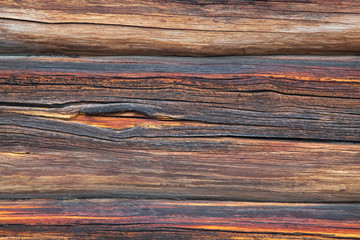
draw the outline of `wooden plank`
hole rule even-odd
[[[117,137],[116,131],[58,120],[53,120],[45,123],[32,118],[22,118],[20,122],[25,121],[34,122],[39,125],[32,127],[24,127],[19,123],[3,125],[0,130],[1,147],[0,160],[0,198],[18,197],[23,198],[46,197],[122,197],[127,196],[152,198],[157,197],[189,199],[231,199],[253,201],[327,202],[351,202],[360,200],[360,167],[359,162],[360,144],[325,143],[252,139],[215,137],[206,137],[138,137],[123,139]]]
[[[339,239],[333,236],[315,236],[312,234],[308,235],[300,233],[291,234],[263,233],[256,233],[252,232],[248,233],[226,231],[202,230],[179,229],[153,230],[148,231],[144,230],[125,230],[117,228],[113,226],[105,226],[101,225],[91,226],[46,226],[9,225],[5,226],[0,226],[0,239],[19,239],[23,240],[34,239],[79,239],[83,238],[90,239],[103,239],[146,240],[150,239],[155,240],[176,239],[183,240],[193,239],[195,240],[204,239],[217,240],[221,239],[238,240],[263,240],[267,239],[286,240],[293,240],[297,239],[306,240],[320,240]],[[341,239],[360,239],[356,237],[346,238],[348,237],[342,237]]]
[[[143,239],[148,236],[154,239],[178,236],[182,239],[198,239],[205,236],[211,239],[332,239],[360,239],[360,204],[305,204],[234,202],[194,201],[144,200],[114,199],[88,199],[86,200],[36,200],[12,201],[4,200],[0,201],[0,236],[28,237],[32,236],[41,239],[47,236],[59,237],[59,230],[63,238],[84,236],[92,238],[99,237],[109,237]]]
[[[65,0],[45,1],[23,0],[7,0],[0,3],[0,53],[68,54],[91,55],[183,55],[190,56],[285,54],[358,54],[360,50],[360,5],[358,1],[347,0],[339,1],[331,0],[291,1],[287,0],[255,1],[230,0],[222,1],[203,0],[199,1],[178,1],[174,0],[160,1],[155,0],[93,1],[70,2]]]
[[[202,59],[188,58],[138,58],[134,57],[110,58],[102,58],[0,57],[0,96],[3,124],[10,122],[30,127],[41,120],[43,128],[47,123],[54,124],[50,119],[39,119],[38,116],[66,119],[91,125],[99,125],[117,130],[116,138],[143,136],[149,137],[224,136],[323,140],[360,142],[360,57],[288,57],[263,57],[209,58]],[[99,117],[108,114],[116,114],[125,112],[135,113],[152,121],[132,120],[128,123],[104,123],[109,120]],[[10,114],[26,114],[31,121],[26,121],[21,116],[10,118]],[[77,114],[85,114],[89,117],[82,117]],[[164,122],[153,121],[157,120],[168,120]]]

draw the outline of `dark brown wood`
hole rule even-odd
[[[22,225],[21,227],[17,226],[1,226],[0,236],[4,239],[19,239],[23,240],[34,239],[85,239],[101,239],[144,240],[164,240],[170,239],[185,240],[192,239],[197,240],[204,239],[217,240],[221,239],[252,240],[266,239],[287,240],[301,239],[302,240],[322,240],[337,239],[333,237],[329,237],[309,235],[300,234],[294,235],[288,235],[272,233],[265,234],[263,233],[241,233],[212,231],[192,230],[184,230],[180,229],[174,230],[152,231],[127,231],[113,230],[113,226],[108,227],[106,226],[84,226],[66,226],[58,227],[48,226],[44,227],[30,226],[26,226]],[[359,238],[339,238],[342,239],[357,239]]]
[[[236,202],[190,201],[147,200],[109,199],[88,199],[86,200],[50,200],[0,201],[0,236],[10,236],[22,239],[30,237],[39,239],[84,237],[92,239],[104,238],[139,239],[166,239],[170,238],[185,239],[244,239],[360,239],[360,204],[304,204]]]
[[[220,0],[183,1],[171,0],[163,1],[151,0],[97,1],[35,0],[5,0],[0,3],[0,53],[70,54],[87,55],[177,55],[190,56],[285,54],[360,54],[360,2],[351,0],[316,0],[306,1],[274,0],[268,1]]]
[[[135,137],[150,137],[223,136],[326,140],[360,142],[360,57],[297,57],[211,58],[207,59],[185,58],[100,58],[45,58],[1,57],[0,62],[0,82],[2,91],[0,97],[3,121],[26,126],[42,121],[42,129],[46,126],[45,121],[53,125],[50,118],[68,119],[74,122],[87,122],[94,125],[98,121],[106,121],[105,119],[90,117],[74,118],[80,114],[100,116],[113,113],[135,112],[146,118],[162,120],[180,120],[180,122],[163,122],[151,121],[152,127],[148,123],[137,120],[124,125],[115,122],[104,124],[106,128],[117,129],[117,134],[97,133],[100,137],[108,139]],[[27,119],[40,116],[49,118],[34,121],[25,121],[21,118],[9,118],[10,114],[25,114]]]
[[[359,57],[251,57],[198,59],[192,58],[138,58],[134,57],[108,58],[90,58],[2,57],[0,67],[1,85],[0,140],[1,144],[0,163],[0,197],[107,197],[141,196],[145,197],[218,199],[256,201],[309,202],[351,202],[360,200],[360,166],[359,123],[360,118]]]

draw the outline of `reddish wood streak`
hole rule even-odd
[[[360,237],[360,224],[359,205],[355,204],[326,206],[326,204],[304,204],[270,203],[230,202],[186,201],[181,202],[175,201],[159,200],[94,199],[92,200],[36,200],[11,202],[11,201],[0,201],[0,224],[51,225],[65,225],[110,224],[109,228],[115,231],[131,231],[135,227],[144,231],[176,228],[223,231],[271,233],[294,234],[305,234],[327,237]]]
[[[181,127],[190,126],[194,126],[192,127],[206,125],[206,124],[186,122],[187,121],[180,121],[168,120],[168,121],[153,119],[131,118],[114,117],[114,116],[109,117],[89,116],[79,115],[71,119],[72,122],[76,122],[83,123],[89,125],[98,127],[109,128],[117,130],[120,130],[128,128],[139,127],[151,129],[160,129],[166,127],[183,126]],[[142,116],[138,114],[137,116]]]

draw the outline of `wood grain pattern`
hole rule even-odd
[[[3,116],[11,112],[30,115],[66,119],[71,119],[81,114],[102,116],[100,115],[128,112],[135,112],[145,117],[166,120],[180,120],[180,122],[157,122],[158,127],[146,127],[150,124],[136,124],[137,128],[126,127],[126,131],[120,131],[116,137],[199,136],[227,136],[325,140],[358,142],[360,138],[360,57],[338,58],[291,57],[215,58],[204,59],[184,58],[102,58],[98,59],[86,58],[40,58],[2,57],[0,67],[0,84]],[[106,126],[118,130],[125,129],[125,126]],[[90,121],[97,121],[102,118],[86,117]],[[22,126],[27,122],[22,120]]]
[[[294,235],[288,234],[290,235],[271,233],[255,233],[223,232],[215,231],[189,230],[175,229],[177,230],[148,231],[142,230],[138,231],[134,230],[130,232],[128,231],[114,230],[113,226],[108,227],[99,225],[95,226],[39,226],[27,226],[21,225],[21,227],[9,225],[0,227],[0,239],[19,239],[23,240],[44,239],[84,239],[100,239],[149,240],[164,240],[171,239],[186,240],[191,239],[198,240],[202,239],[219,240],[227,239],[232,240],[263,240],[267,239],[286,240],[292,240],[296,239],[307,240],[323,240],[336,239],[336,237],[329,237],[309,235],[300,234]],[[357,238],[343,238],[342,239],[359,239]]]
[[[42,200],[20,201],[0,201],[0,236],[30,237],[41,239],[47,236],[58,237],[60,230],[62,238],[86,236],[93,240],[103,237],[127,239],[166,239],[170,237],[178,237],[182,239],[200,239],[204,237],[211,239],[360,239],[360,208],[358,204],[308,204],[232,202],[194,201],[146,200],[111,199],[88,199],[86,200]]]
[[[360,6],[360,2],[349,0],[153,0],[93,1],[5,0],[0,3],[0,239],[278,239],[360,239],[360,56]],[[190,57],[164,57],[169,55]]]
[[[251,57],[198,59],[190,58],[139,58],[133,57],[111,58],[45,58],[2,57],[0,66],[1,86],[0,138],[1,142],[0,165],[0,197],[122,197],[127,196],[193,199],[230,199],[252,201],[313,202],[356,202],[360,200],[360,165],[359,124],[360,120],[359,57],[281,57]]]
[[[1,132],[2,151],[0,155],[1,176],[0,183],[0,197],[64,197],[73,196],[80,197],[127,196],[150,197],[251,200],[264,201],[340,202],[359,201],[359,171],[359,145],[326,143],[260,140],[229,138],[153,138],[139,137],[128,139],[109,140],[99,136],[85,136],[91,132],[97,134],[103,131],[111,135],[117,135],[113,132],[81,125],[66,125],[60,130],[56,129],[57,122],[53,121],[54,127],[49,129],[36,127],[2,126]],[[69,132],[64,132],[67,127]]]
[[[191,56],[289,54],[360,54],[360,5],[359,1],[345,0],[278,1],[232,0],[211,1],[213,0],[189,1],[168,0],[164,1],[151,0],[99,1],[72,1],[58,0],[54,1],[14,0],[7,0],[0,3],[0,53],[66,54],[91,55],[178,55]]]

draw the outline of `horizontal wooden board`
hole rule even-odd
[[[19,239],[23,240],[44,239],[48,240],[51,239],[106,239],[139,240],[164,240],[171,239],[186,240],[191,239],[198,240],[203,239],[218,240],[222,239],[237,240],[264,240],[268,239],[285,240],[319,240],[342,239],[360,239],[357,237],[342,237],[326,236],[310,234],[309,235],[301,233],[289,234],[246,232],[218,231],[211,230],[177,229],[149,230],[150,231],[133,229],[131,230],[117,228],[112,225],[108,226],[101,225],[91,226],[93,225],[85,226],[80,225],[72,226],[44,226],[14,225],[0,226],[0,239]]]
[[[45,121],[52,125],[55,118],[70,119],[74,122],[91,123],[118,130],[104,138],[151,137],[225,136],[323,140],[360,142],[360,57],[249,57],[217,58],[163,58],[145,57],[91,58],[0,57],[0,96],[3,124],[9,121],[27,127],[42,123],[42,127],[46,126]],[[150,121],[157,126],[150,127],[147,121],[132,120],[128,123],[109,121],[99,116],[129,112],[153,120],[166,120],[168,122]],[[72,122],[56,122],[65,127]],[[11,118],[9,113],[25,115]],[[87,117],[75,117],[84,113]]]
[[[37,239],[50,238],[86,237],[88,239],[108,238],[135,239],[165,239],[172,237],[179,239],[248,239],[360,239],[360,209],[359,204],[308,204],[233,202],[193,201],[145,200],[111,199],[89,199],[87,200],[58,200],[0,201],[0,236],[11,236],[15,238],[26,239],[32,237]]]
[[[42,121],[38,118],[17,118],[8,116],[14,123],[10,122],[0,128],[1,151],[0,156],[0,198],[69,197],[94,197],[115,196],[156,197],[190,199],[228,199],[266,201],[317,202],[351,202],[360,200],[360,148],[360,144],[324,143],[216,137],[145,137],[119,138],[115,130],[60,120],[52,120]],[[116,122],[117,118],[110,120]]]
[[[360,54],[360,5],[359,1],[345,0],[341,1],[331,0],[292,1],[288,0],[279,1],[275,0],[268,1],[220,0],[182,1],[172,0],[160,1],[154,0],[96,1],[72,1],[58,0],[52,1],[16,0],[5,0],[0,3],[0,53],[66,54],[91,55],[174,55],[193,56],[281,54]]]

